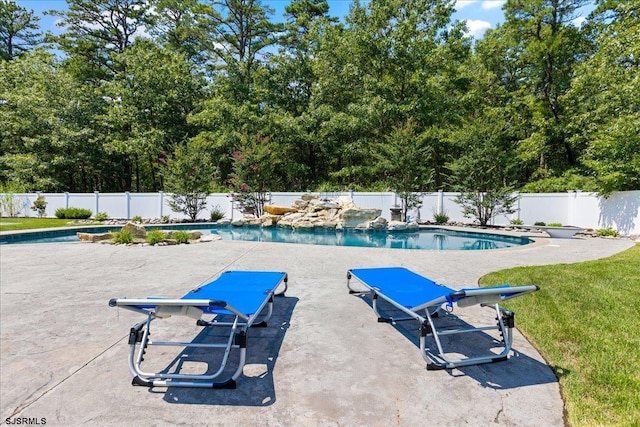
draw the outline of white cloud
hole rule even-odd
[[[468,30],[467,35],[475,37],[480,36],[488,29],[492,27],[491,23],[486,21],[478,20],[466,19],[466,23]]]
[[[482,4],[482,9],[487,10],[499,8],[503,7],[501,6],[507,2],[503,0],[494,0],[492,1],[483,1]]]
[[[458,10],[460,10],[474,3],[476,1],[470,0],[457,0],[455,5],[455,9]]]

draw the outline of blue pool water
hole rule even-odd
[[[175,224],[161,228],[174,229],[200,230],[203,234],[216,234],[224,240],[234,240],[307,244],[337,246],[392,248],[403,249],[458,250],[482,250],[515,247],[533,242],[527,238],[507,236],[476,232],[465,232],[441,229],[422,229],[416,232],[387,232],[383,231],[369,232],[351,230],[347,231],[323,230],[295,230],[284,228],[276,228],[213,226],[209,224]],[[80,242],[76,236],[77,229],[60,229],[45,232],[20,234],[13,237],[6,235],[0,237],[0,244]],[[80,231],[91,233],[98,233],[119,228],[117,226],[85,228]]]

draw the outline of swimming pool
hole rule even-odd
[[[215,234],[226,240],[308,244],[334,246],[369,247],[400,249],[447,250],[483,250],[515,247],[528,244],[533,241],[525,237],[509,236],[477,232],[457,231],[439,228],[423,228],[415,232],[395,232],[377,231],[373,232],[353,230],[298,230],[276,227],[272,228],[219,226],[208,224],[173,224],[166,226],[148,226],[148,230],[155,228],[197,230],[205,234]],[[75,234],[79,231],[90,233],[100,233],[119,228],[117,226],[102,226],[67,229],[59,229],[40,232],[12,234],[0,236],[0,244],[51,243],[80,242]]]

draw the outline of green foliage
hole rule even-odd
[[[47,203],[44,196],[40,195],[39,195],[33,203],[32,207],[31,205],[31,210],[37,212],[39,218],[42,218],[46,216],[46,211]]]
[[[0,1],[0,60],[4,60],[9,61],[18,57],[37,45],[42,42],[42,34],[39,30],[39,17],[35,16],[33,10],[28,10],[11,1]]]
[[[174,231],[172,234],[172,239],[173,239],[179,244],[184,244],[189,243],[191,236],[189,232],[182,230],[177,230],[179,231]]]
[[[547,226],[552,227],[560,227],[564,226],[560,223],[552,222],[554,223],[548,223]]]
[[[454,1],[386,0],[354,3],[343,22],[331,17],[326,0],[294,0],[286,7],[285,22],[273,18],[271,9],[256,1],[138,0],[69,0],[69,8],[60,12],[62,33],[47,36],[61,56],[32,48],[39,40],[36,16],[11,2],[0,1],[0,53],[7,59],[0,68],[0,185],[17,184],[29,192],[81,192],[162,191],[176,195],[174,208],[193,219],[204,207],[203,196],[212,191],[234,191],[247,199],[247,209],[258,214],[266,192],[316,189],[397,191],[407,207],[418,194],[435,189],[486,192],[504,188],[549,192],[575,190],[609,192],[640,189],[640,157],[637,0],[601,2],[580,29],[571,23],[575,13],[587,0],[506,2],[504,23],[473,45],[462,23],[451,22]],[[148,37],[135,37],[144,28]]]
[[[92,215],[92,211],[88,209],[82,208],[68,207],[70,208],[58,208],[55,212],[55,216],[60,219],[89,219]]]
[[[210,214],[210,221],[215,222],[225,217],[225,212],[221,210],[220,206],[216,205],[211,209]]]
[[[108,214],[105,212],[99,212],[93,216],[96,221],[103,222],[109,219]]]
[[[8,192],[9,193],[3,193],[0,197],[0,215],[10,217],[15,217],[19,215],[23,210],[24,206],[22,201],[12,193]]]
[[[491,190],[486,192],[464,192],[455,197],[455,202],[462,207],[462,213],[465,218],[472,218],[481,225],[485,226],[494,217],[501,214],[511,214],[515,212],[513,207],[519,196],[514,196],[510,189]]]
[[[619,235],[618,231],[612,228],[608,228],[604,229],[598,229],[596,233],[598,237],[616,237]]]
[[[533,224],[536,226],[546,226],[546,223],[542,221],[537,221]]]
[[[134,239],[133,233],[132,232],[124,228],[119,231],[113,232],[113,239],[114,243],[121,244],[128,244],[133,243]]]
[[[635,357],[640,339],[640,330],[637,326],[637,309],[640,304],[637,279],[640,275],[640,245],[611,257],[587,262],[533,267],[520,267],[490,274],[480,279],[482,286],[502,284],[538,284],[541,289],[531,295],[511,300],[504,305],[514,311],[519,319],[518,328],[541,353],[545,360],[556,372],[565,405],[567,422],[571,426],[593,426],[597,425],[634,426],[640,418],[640,358]],[[610,307],[615,307],[615,316],[611,312]]]
[[[206,208],[206,198],[209,193],[212,183],[215,169],[205,148],[194,141],[190,141],[186,145],[176,147],[175,153],[169,160],[165,174],[166,180],[166,189],[172,193],[169,205],[173,211],[183,213],[189,217],[191,221],[195,221],[199,213]]]
[[[156,229],[149,231],[146,236],[146,242],[152,245],[163,242],[165,240],[166,236],[164,232],[160,230]]]
[[[281,171],[283,154],[276,143],[271,143],[271,138],[258,135],[250,136],[245,134],[242,139],[242,146],[232,154],[233,164],[233,172],[230,179],[230,183],[234,192],[234,200],[244,212],[260,217],[264,214],[264,205],[267,199],[267,192],[278,187],[283,178]]]
[[[134,215],[131,219],[132,222],[136,222],[140,223],[144,220],[143,219],[141,216],[137,215],[135,217]]]
[[[510,224],[515,225],[522,225],[524,224],[523,220],[519,218],[515,218],[510,220]]]
[[[521,187],[520,191],[523,193],[548,193],[565,192],[570,190],[591,191],[597,191],[598,187],[594,179],[591,177],[581,175],[572,171],[568,171],[559,177],[550,177],[530,182]]]
[[[433,214],[434,222],[437,224],[447,224],[450,218],[447,213],[446,211],[441,213],[435,212]]]

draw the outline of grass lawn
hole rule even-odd
[[[18,218],[12,217],[10,218],[4,217],[0,219],[0,232],[6,231],[19,230],[43,228],[50,228],[76,225],[78,224],[73,224],[72,220],[52,218]]]
[[[540,292],[511,301],[504,305],[516,312],[516,326],[538,349],[559,378],[567,413],[568,423],[573,426],[640,426],[640,244],[628,250],[609,258],[574,264],[564,264],[536,267],[521,267],[489,274],[481,279],[481,285],[492,285],[504,283],[521,284],[533,283],[540,286]]]

